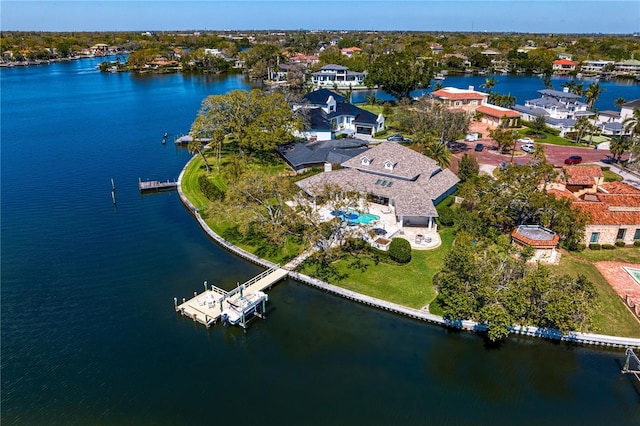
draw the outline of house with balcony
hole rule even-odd
[[[587,104],[581,101],[581,97],[578,94],[570,93],[566,87],[563,91],[548,89],[539,90],[540,97],[535,99],[526,100],[524,105],[516,105],[512,108],[522,114],[522,119],[528,121],[534,121],[537,117],[544,116],[547,126],[560,130],[560,136],[564,136],[568,132],[572,131],[577,119],[582,116],[589,117],[594,115],[592,112],[587,110]]]
[[[584,74],[601,74],[606,71],[607,67],[612,67],[615,63],[614,61],[600,60],[588,60],[582,62],[580,68],[580,72]]]
[[[561,74],[567,74],[571,72],[575,71],[578,64],[568,59],[560,59],[552,62],[552,69],[554,73]]]
[[[349,71],[348,67],[334,64],[330,64],[322,67],[321,70],[312,74],[312,83],[314,87],[349,88],[364,87],[364,82],[366,73],[360,72]]]
[[[430,94],[432,98],[442,103],[446,108],[454,110],[460,110],[472,113],[479,107],[487,104],[488,94],[486,93],[474,90],[474,86],[469,86],[468,89],[462,89],[451,87],[446,87],[435,91]]]
[[[475,91],[472,85],[467,89],[461,89],[450,87],[446,87],[430,93],[433,99],[443,103],[449,109],[455,111],[455,110],[464,111],[470,114],[478,113],[481,117],[481,121],[492,126],[497,126],[502,124],[502,120],[506,118],[507,122],[507,126],[512,127],[518,126],[521,114],[514,110],[487,103],[488,94],[483,92]]]
[[[327,89],[318,89],[304,95],[302,103],[293,106],[294,111],[303,118],[304,128],[299,136],[311,141],[333,139],[338,134],[345,134],[350,136],[365,135],[371,136],[385,128],[385,119],[382,114],[376,115],[360,108],[346,101],[344,97]]]
[[[640,99],[636,99],[623,104],[620,112],[607,110],[599,112],[597,116],[591,121],[601,129],[603,135],[611,135],[613,136],[624,135],[628,133],[625,129],[624,121],[633,115],[633,109],[640,109]]]
[[[640,77],[640,60],[632,59],[614,63],[613,75],[620,76]]]

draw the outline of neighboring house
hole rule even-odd
[[[578,64],[568,59],[560,59],[552,62],[552,69],[555,73],[562,74],[566,74],[570,72],[575,71]]]
[[[488,94],[483,92],[475,91],[472,85],[467,89],[461,89],[450,87],[443,88],[431,93],[432,98],[441,102],[449,109],[454,110],[460,110],[469,113],[480,113],[482,122],[490,124],[494,126],[501,124],[503,117],[507,117],[508,121],[508,126],[518,126],[521,114],[513,110],[487,103]]]
[[[435,91],[430,94],[432,98],[441,102],[449,109],[454,109],[463,110],[470,113],[474,112],[479,106],[487,104],[488,94],[483,92],[475,91],[473,86],[469,86],[469,89],[460,89],[452,87],[446,87]]]
[[[598,60],[589,60],[581,62],[580,71],[585,74],[600,74],[604,72],[606,67],[610,65],[614,65],[615,63],[614,61]]]
[[[289,62],[294,63],[301,63],[307,65],[311,65],[315,64],[319,62],[319,58],[315,56],[299,54],[290,57]]]
[[[362,50],[361,48],[355,47],[349,47],[347,48],[343,48],[340,50],[342,55],[349,57],[347,58],[352,58],[354,54],[357,54],[361,52]]]
[[[622,241],[629,246],[640,239],[640,190],[630,185],[620,182],[604,183],[601,169],[597,166],[565,166],[564,171],[567,177],[565,182],[556,182],[550,186],[549,192],[557,196],[566,197],[572,200],[572,206],[588,215],[584,239],[584,244],[614,244],[618,241]]]
[[[370,202],[386,206],[393,212],[400,229],[406,226],[417,226],[435,229],[435,219],[438,215],[435,206],[454,191],[459,180],[450,170],[441,168],[435,161],[411,149],[394,142],[384,142],[341,164],[343,169],[323,172],[295,183],[310,196],[320,193],[326,185],[336,185],[346,190],[353,190],[367,196]]]
[[[303,137],[309,140],[325,140],[332,139],[337,133],[370,135],[371,136],[385,128],[385,120],[382,114],[376,115],[347,102],[344,97],[327,89],[320,89],[305,94],[303,103],[293,106],[294,111],[298,111],[306,123],[305,127],[299,136]]]
[[[578,117],[584,116],[589,117],[594,114],[587,110],[587,104],[581,101],[579,95],[569,92],[567,88],[562,91],[548,89],[538,90],[542,97],[525,101],[525,105],[515,105],[513,109],[521,113],[524,120],[530,121],[534,121],[536,117],[543,116],[548,126],[559,130],[561,137],[572,130]]]
[[[636,77],[640,77],[640,60],[632,59],[627,60],[615,63],[613,73],[614,75],[629,76]]]
[[[630,132],[625,131],[625,126],[624,121],[633,115],[633,109],[640,109],[640,99],[627,102],[622,105],[620,112],[607,110],[599,112],[597,117],[592,120],[593,124],[597,125],[601,130],[603,135],[623,135]]]
[[[335,87],[339,88],[360,87],[364,86],[365,73],[349,71],[347,67],[339,65],[332,64],[321,67],[321,70],[312,74],[312,84],[316,87]]]
[[[300,172],[315,166],[322,166],[326,164],[341,164],[349,159],[362,154],[369,149],[368,142],[358,139],[345,138],[341,139],[326,140],[311,142],[300,142],[292,143],[279,147],[279,153],[295,172]]]
[[[600,128],[603,135],[620,135],[624,134],[624,126],[622,123],[620,112],[616,111],[608,110],[603,110],[605,111],[600,111],[593,121],[593,124],[597,125]]]
[[[475,112],[481,114],[481,121],[489,124],[493,126],[505,125],[508,127],[519,127],[522,115],[516,111],[496,105],[486,104],[478,107]],[[502,122],[506,119],[506,123]]]

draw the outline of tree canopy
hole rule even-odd
[[[278,93],[267,93],[256,89],[251,91],[235,90],[223,95],[212,95],[205,99],[191,128],[191,133],[196,137],[205,138],[211,138],[217,130],[235,138],[241,148],[253,152],[264,152],[274,150],[277,146],[292,141],[292,131],[300,128],[300,122],[294,115],[290,106],[282,94]]]
[[[458,232],[452,251],[445,257],[445,268],[433,279],[439,293],[437,300],[443,310],[445,318],[454,321],[469,319],[487,324],[488,338],[493,341],[505,339],[509,332],[508,327],[515,325],[532,325],[545,328],[557,329],[563,332],[588,329],[595,292],[594,285],[583,276],[572,277],[567,275],[554,276],[546,266],[538,265],[529,268],[522,259],[512,256],[509,247],[486,243],[465,232]]]
[[[430,64],[427,60],[421,58],[417,58],[406,50],[401,52],[395,52],[378,56],[369,66],[365,84],[370,87],[376,86],[381,86],[385,91],[399,99],[405,98],[409,98],[411,91],[422,87],[427,88],[432,77],[432,70]]]

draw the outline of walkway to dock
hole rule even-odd
[[[139,189],[141,192],[148,191],[159,191],[176,189],[178,185],[178,181],[172,181],[168,180],[165,182],[155,181],[143,181],[139,179]]]
[[[194,293],[194,297],[188,300],[183,299],[183,303],[179,304],[176,298],[174,301],[176,311],[189,318],[204,325],[208,328],[217,322],[225,308],[224,303],[226,301],[232,303],[244,295],[252,294],[269,288],[279,281],[285,278],[290,272],[276,265],[276,266],[260,274],[234,289],[230,291],[226,291],[213,285],[208,286],[206,281],[204,284],[205,290],[202,294]]]

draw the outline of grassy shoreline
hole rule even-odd
[[[371,259],[366,258],[354,264],[355,257],[341,259],[333,264],[341,278],[329,283],[362,294],[416,309],[429,305],[436,298],[436,292],[433,286],[433,276],[444,266],[444,257],[453,244],[454,234],[451,228],[441,228],[442,245],[435,250],[427,251],[412,250],[412,261],[405,265],[400,265],[387,262],[376,263]],[[577,255],[564,255],[559,266],[552,267],[555,272],[570,275],[583,274],[595,284],[598,294],[598,307],[593,319],[592,332],[623,337],[640,337],[640,324],[597,270],[591,263],[598,260],[606,260],[602,257],[608,254],[603,251],[592,253],[588,250]],[[233,226],[232,222],[218,215],[211,215],[210,210],[211,203],[200,191],[198,177],[204,169],[204,162],[200,156],[196,156],[185,167],[182,180],[183,193],[199,211],[207,224],[215,233],[224,237]],[[246,241],[229,241],[239,247],[275,263],[281,263],[282,259],[256,251],[257,246]],[[290,259],[300,253],[305,247],[287,243],[284,257]],[[640,250],[630,250],[629,254],[634,261],[640,262]],[[303,264],[301,272],[310,275],[309,271]]]

